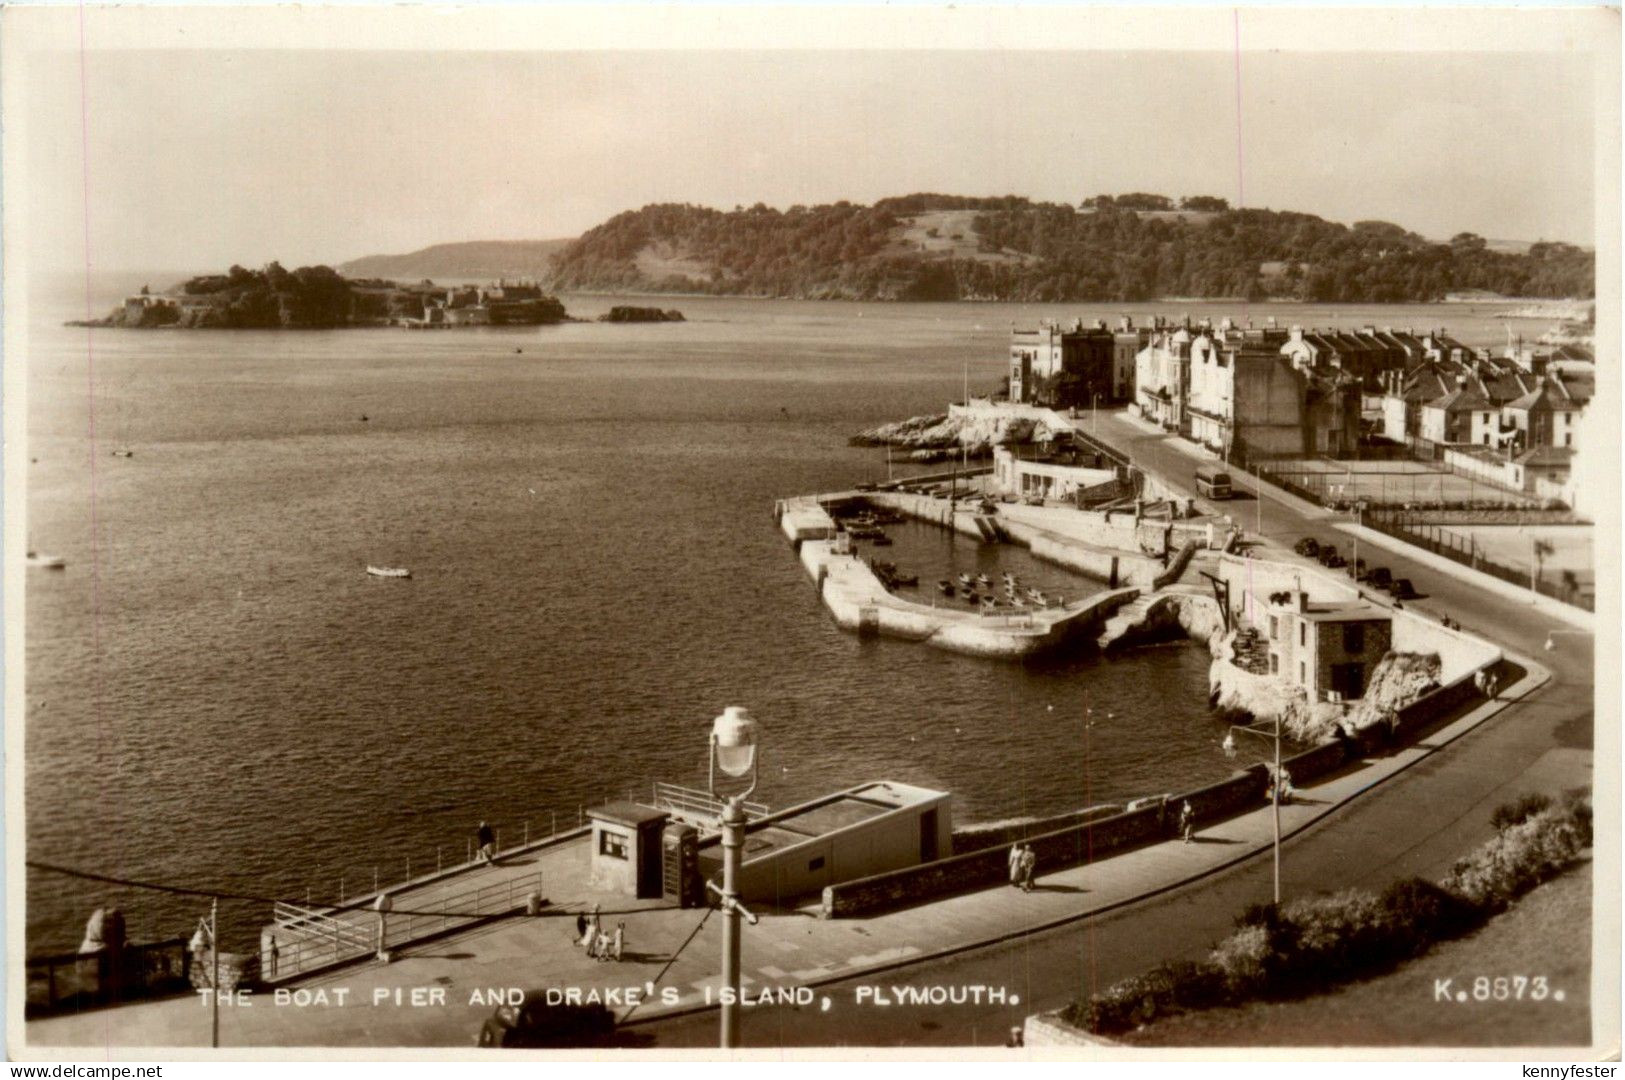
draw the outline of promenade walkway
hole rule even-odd
[[[399,951],[391,965],[371,960],[293,984],[318,998],[308,1005],[277,1005],[267,996],[221,1009],[223,1046],[471,1046],[492,1004],[473,995],[497,988],[576,990],[610,997],[622,1022],[638,1022],[707,1008],[707,991],[718,987],[721,918],[707,910],[677,909],[594,893],[587,884],[588,846],[583,838],[493,867],[476,867],[458,889],[542,870],[551,907],[541,918],[511,917]],[[744,928],[744,987],[751,998],[772,990],[828,983],[1013,938],[1123,907],[1269,851],[1273,836],[1271,811],[1265,807],[1201,831],[1193,843],[1165,842],[1039,878],[1032,894],[1000,886],[866,919],[820,920],[813,909],[762,911],[759,925]],[[185,998],[35,1021],[25,1027],[30,1047],[195,1047],[208,1045],[209,1010],[201,998]],[[1499,696],[1438,729],[1417,744],[1300,788],[1298,800],[1281,809],[1283,835],[1304,831],[1344,804],[1419,762],[1543,683],[1547,673],[1531,660],[1516,658],[1529,672]],[[591,961],[574,943],[574,914],[596,903],[603,906],[605,924],[626,923],[627,955],[620,963]],[[1163,959],[1157,942],[1144,943],[1146,966]],[[1536,788],[1542,777],[1524,776]]]

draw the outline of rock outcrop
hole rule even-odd
[[[1440,686],[1441,661],[1439,655],[1389,652],[1372,672],[1363,697],[1353,705],[1344,722],[1344,729],[1352,733],[1377,724],[1390,722],[1397,712]]]
[[[1054,435],[1042,421],[1004,416],[960,416],[933,414],[882,425],[859,433],[849,440],[853,446],[889,446],[910,451],[919,456],[950,450],[956,452],[963,449],[973,456],[990,454],[994,446],[1026,443],[1046,439]]]
[[[1304,689],[1278,676],[1249,672],[1231,662],[1232,635],[1215,638],[1215,658],[1210,670],[1210,693],[1215,706],[1268,722],[1279,715],[1285,733],[1299,742],[1317,742],[1342,732],[1350,735],[1377,724],[1388,723],[1400,709],[1439,687],[1440,659],[1436,654],[1388,653],[1373,671],[1363,697],[1347,710],[1332,702],[1310,702]]]

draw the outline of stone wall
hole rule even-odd
[[[1059,829],[1105,818],[1122,812],[1122,807],[1114,805],[1103,805],[1043,818],[994,823],[983,826],[966,826],[955,830],[953,837],[953,853],[964,854],[990,847],[1008,848],[1013,843]]]
[[[1255,765],[1222,782],[1169,798],[1166,803],[1159,803],[1026,838],[1037,858],[1037,873],[1046,873],[1093,862],[1099,858],[1172,837],[1181,803],[1189,800],[1198,824],[1224,819],[1262,800],[1268,778],[1263,765]],[[1008,877],[1008,847],[990,847],[925,864],[825,887],[821,914],[825,919],[871,915],[1004,882]]]

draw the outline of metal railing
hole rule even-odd
[[[1534,564],[1518,567],[1509,566],[1489,559],[1471,536],[1410,518],[1402,512],[1368,511],[1363,518],[1363,524],[1373,529],[1523,588],[1531,588],[1540,594],[1588,611],[1595,611],[1595,596],[1581,587],[1577,580],[1555,582],[1542,577]]]
[[[261,975],[266,982],[282,981],[313,970],[373,954],[380,948],[377,931],[379,913],[367,907],[322,912],[287,904],[277,904],[277,926],[296,936],[285,942],[278,937],[276,954],[264,953],[261,957]],[[542,874],[538,870],[485,886],[439,897],[415,897],[409,892],[395,898],[395,903],[407,911],[387,914],[383,949],[398,947],[495,915],[506,914],[524,906],[531,890],[541,888]]]
[[[667,811],[680,820],[694,824],[715,828],[720,821],[724,802],[706,792],[658,782],[652,785],[652,805],[657,809]],[[761,803],[746,801],[742,803],[747,821],[754,821],[767,816],[771,808]]]

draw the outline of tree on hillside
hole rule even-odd
[[[1180,209],[1191,211],[1216,212],[1230,209],[1228,201],[1223,198],[1211,196],[1200,195],[1184,197],[1180,203]]]
[[[1138,192],[1115,196],[1115,206],[1121,209],[1126,209],[1144,211],[1164,211],[1174,209],[1174,202],[1166,196]]]

